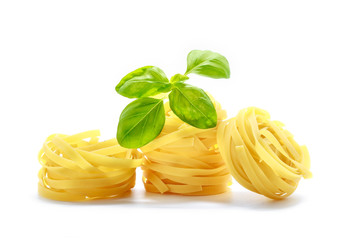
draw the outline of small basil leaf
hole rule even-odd
[[[160,68],[152,66],[145,66],[134,71],[130,73],[123,77],[115,89],[120,95],[130,98],[139,98],[158,95],[157,94],[169,92],[171,88],[171,85],[164,72]]]
[[[137,148],[141,147],[145,145],[151,141],[159,135],[165,123],[165,112],[163,102],[161,99],[148,98],[144,98],[138,99],[132,102],[125,107],[120,116],[117,132],[117,140],[120,145],[126,148]]]
[[[214,106],[211,100],[207,94],[201,89],[184,83],[179,82],[174,84],[173,89],[169,95],[169,99],[170,107],[175,114],[183,121],[195,127],[204,129],[209,128],[214,128],[217,124],[217,114]]]
[[[188,54],[187,59],[187,69],[185,75],[191,73],[195,73],[200,75],[217,79],[220,78],[230,78],[230,69],[229,64],[226,58],[220,54],[207,50],[204,51],[200,50],[193,50]]]
[[[188,80],[189,78],[188,76],[180,74],[175,74],[175,75],[171,77],[170,81],[171,83],[182,82]]]

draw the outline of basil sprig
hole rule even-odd
[[[164,97],[159,99],[159,95],[169,93],[169,99],[170,107],[175,114],[183,121],[195,127],[203,129],[216,127],[217,123],[217,114],[214,106],[208,95],[201,89],[184,82],[189,79],[188,74],[192,73],[217,79],[230,77],[230,71],[229,64],[225,57],[217,53],[210,51],[193,50],[188,54],[187,61],[187,71],[183,74],[176,74],[168,79],[165,74],[160,68],[153,66],[146,66],[138,69],[130,73],[123,77],[115,89],[119,94],[128,98],[138,98],[125,107],[120,116],[117,132],[117,140],[122,147],[129,148],[138,148],[143,146],[150,142],[158,136],[163,128],[165,123],[165,114],[163,102]]]

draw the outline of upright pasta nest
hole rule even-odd
[[[274,199],[282,199],[292,194],[295,190],[301,177],[307,178],[311,177],[310,166],[310,159],[306,146],[299,146],[291,133],[283,128],[284,125],[278,121],[271,121],[269,113],[259,108],[251,107],[240,111],[236,117],[223,122],[218,128],[218,142],[221,153],[232,175],[241,185],[250,190]]]
[[[119,146],[116,139],[99,142],[99,131],[95,130],[72,135],[55,134],[48,137],[39,153],[39,160],[42,166],[38,175],[39,179],[38,190],[40,195],[50,199],[64,201],[77,201],[120,197],[134,187],[136,175],[135,173],[136,167],[141,165],[143,159],[138,159],[139,155],[137,151],[125,149]]]
[[[169,193],[187,195],[208,195],[219,194],[227,191],[231,180],[229,172],[218,150],[216,136],[217,129],[199,129],[191,126],[181,121],[171,110],[168,101],[165,105],[166,120],[165,125],[161,133],[157,138],[141,149],[145,157],[143,165],[143,181],[146,191],[158,193]],[[219,122],[226,118],[226,111],[222,109],[219,103],[214,102],[217,111],[218,121]]]

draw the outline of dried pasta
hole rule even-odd
[[[301,177],[307,178],[311,178],[309,153],[305,146],[299,146],[295,141],[292,134],[283,128],[284,125],[278,121],[271,121],[269,113],[259,108],[252,107],[241,110],[236,117],[219,124],[217,138],[221,154],[233,177],[244,187],[252,191],[266,196],[273,199],[282,199],[292,194],[295,190]]]
[[[186,195],[208,195],[219,194],[227,191],[231,180],[229,172],[218,150],[216,141],[216,128],[208,129],[198,129],[184,123],[172,112],[167,101],[165,104],[166,120],[164,128],[159,136],[141,149],[145,157],[144,163],[142,167],[143,171],[143,181],[146,191],[157,193],[168,193]],[[214,102],[217,112],[219,122],[226,117],[226,112],[222,110],[219,103]]]
[[[48,137],[39,153],[39,160],[42,166],[38,175],[39,179],[38,190],[40,195],[46,198],[63,201],[81,201],[95,199],[99,199],[120,197],[134,187],[135,183],[135,169],[142,164],[142,159],[138,155],[138,151],[126,149],[118,145],[116,139],[99,142],[100,131],[94,130],[73,135],[55,134]]]

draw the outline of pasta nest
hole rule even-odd
[[[141,148],[145,159],[142,167],[143,171],[143,181],[146,191],[157,193],[168,193],[186,195],[208,195],[219,194],[227,191],[231,181],[231,177],[227,168],[218,150],[216,136],[217,128],[205,129],[199,129],[191,126],[181,121],[171,110],[169,106],[169,102],[165,102],[165,106],[166,120],[165,125],[160,135],[154,140],[145,146]],[[219,103],[213,102],[217,110],[218,122],[226,118],[226,111],[222,109]]]
[[[299,146],[289,131],[283,129],[284,125],[278,121],[271,121],[269,113],[264,110],[254,107],[250,107],[240,111],[236,117],[222,122],[218,128],[218,142],[221,154],[233,177],[244,187],[252,191],[266,196],[273,199],[282,199],[292,194],[297,187],[299,181],[302,177],[307,178],[311,178],[309,153],[305,146]]]
[[[39,160],[42,166],[38,175],[39,179],[38,190],[40,195],[50,199],[64,201],[78,201],[120,197],[134,187],[136,175],[135,173],[136,167],[141,165],[143,159],[138,159],[139,153],[133,150],[129,150],[121,147],[115,139],[100,142],[98,137],[101,133],[97,130],[72,135],[54,134],[48,137],[39,153]]]

